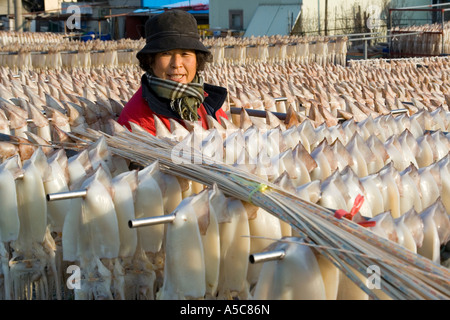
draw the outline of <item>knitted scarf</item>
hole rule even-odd
[[[170,100],[170,106],[173,111],[179,114],[182,119],[192,121],[197,121],[199,118],[197,110],[204,101],[203,79],[198,75],[196,75],[192,82],[185,84],[170,80],[166,80],[156,77],[149,73],[146,73],[149,85],[154,92],[160,97]]]

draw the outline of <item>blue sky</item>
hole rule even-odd
[[[188,6],[200,4],[209,4],[209,0],[192,0],[188,1],[172,0],[141,0],[142,6],[143,7],[148,7],[152,8],[159,7],[167,7],[174,6],[178,7],[183,6]]]

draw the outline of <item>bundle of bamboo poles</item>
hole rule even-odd
[[[90,129],[78,133],[78,139],[89,145],[103,135],[112,152],[136,163],[145,166],[156,160],[160,162],[162,170],[177,176],[195,181],[208,186],[214,183],[227,195],[253,204],[264,209],[292,226],[305,240],[306,245],[313,247],[338,268],[373,299],[378,299],[380,294],[384,294],[394,299],[450,299],[450,271],[426,258],[419,256],[394,243],[381,237],[350,220],[336,218],[333,211],[301,199],[295,195],[254,175],[225,164],[200,153],[199,150],[184,146],[182,154],[174,151],[177,145],[175,141],[159,139],[143,131],[122,131],[109,135]],[[379,267],[382,284],[381,293],[373,291],[357,276],[365,273],[374,265]]]

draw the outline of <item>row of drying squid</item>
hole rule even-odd
[[[450,51],[450,23],[445,21],[443,30],[442,23],[429,24],[417,26],[399,27],[395,27],[391,29],[391,35],[399,34],[399,37],[393,37],[391,41],[391,45],[390,49],[392,54],[407,57],[418,55],[435,55],[448,54]],[[411,33],[411,35],[400,36],[403,33]]]
[[[102,41],[96,40],[83,42],[47,33],[15,32],[3,31],[0,35],[1,51],[7,53],[18,51],[17,55],[0,55],[0,66],[7,66],[18,69],[47,69],[56,68],[117,66],[136,63],[135,54],[145,43],[143,39],[138,40],[124,39],[116,41]],[[347,37],[298,36],[286,36],[276,35],[268,36],[242,38],[228,37],[203,39],[204,43],[210,48],[216,63],[228,62],[238,64],[243,64],[257,61],[265,63],[274,62],[293,61],[297,63],[316,63],[320,65],[331,64],[346,65]],[[441,24],[404,27],[395,27],[391,30],[391,34],[397,34],[419,32],[421,33],[392,38],[390,52],[403,56],[425,55],[436,56],[450,52],[448,29],[449,23],[445,23],[443,33]],[[94,50],[101,50],[107,53],[103,56]],[[31,52],[49,52],[46,54],[31,54]],[[128,50],[130,52],[122,52],[117,49]],[[76,53],[61,53],[71,51]]]
[[[277,36],[267,36],[244,38],[227,37],[225,38],[205,39],[204,42],[211,50],[215,63],[221,63],[225,62],[237,64],[243,64],[257,61],[265,63],[277,63],[289,60],[300,64],[316,63],[320,65],[331,64],[346,65],[347,44],[348,37],[341,37],[333,38],[317,36],[302,37],[298,36]]]
[[[449,161],[450,137],[442,132],[448,132],[450,115],[441,109],[432,113],[422,111],[410,117],[404,116],[381,116],[375,119],[370,118],[357,124],[351,120],[334,127],[321,126],[315,129],[309,120],[304,120],[300,125],[282,129],[282,124],[276,123],[262,128],[260,124],[248,123],[238,128],[224,119],[226,130],[215,124],[224,144],[223,159],[237,167],[260,176],[267,180],[280,185],[285,189],[298,194],[309,201],[316,202],[327,208],[351,210],[354,200],[358,194],[364,195],[366,200],[360,210],[362,215],[372,218],[389,211],[391,219],[398,219],[411,210],[421,212],[431,206],[438,206],[445,221],[441,230],[445,230],[440,242],[434,249],[434,254],[426,253],[427,257],[436,262],[440,262],[439,246],[447,242],[449,234],[448,213],[450,209]],[[191,137],[188,130],[174,124],[173,131],[169,133],[164,127],[158,126],[157,136],[177,139],[181,142]],[[197,128],[196,146],[206,154],[216,140],[212,134]]]
[[[365,299],[367,294],[349,284],[349,280],[311,249],[301,245],[290,227],[263,210],[224,195],[216,187],[206,188],[161,172],[157,162],[139,170],[129,170],[127,160],[110,154],[105,139],[101,138],[87,149],[70,157],[62,150],[35,148],[28,160],[22,161],[19,154],[6,159],[0,167],[2,198],[2,264],[4,298],[23,299],[43,299],[68,297],[72,294],[75,299],[280,299]],[[395,171],[392,158],[377,174],[359,178],[347,163],[343,171],[336,167],[333,174],[309,181],[294,188],[303,199],[321,204],[329,208],[350,210],[354,194],[363,194],[369,204],[373,198],[381,211],[377,213],[361,208],[361,216],[377,222],[373,231],[439,263],[439,248],[450,239],[450,222],[444,203],[448,204],[449,151],[446,155],[429,166],[414,170],[413,165],[402,172]],[[270,245],[270,250],[282,250],[286,256],[276,264],[251,265],[248,256],[266,249]],[[132,229],[127,224],[131,219],[172,214],[173,218],[166,228],[162,225]],[[330,163],[314,157],[314,151],[325,143],[321,143],[309,154],[305,152],[295,166],[308,163],[324,172],[329,171]],[[80,286],[72,292],[63,285],[69,280],[65,272],[71,265],[81,268]],[[288,190],[294,185],[289,175],[298,171],[285,165],[285,171],[274,180]],[[80,197],[50,199],[49,195],[70,191],[80,191]],[[416,202],[424,199],[425,193],[436,198],[428,207]],[[392,208],[400,203],[410,209],[396,216]],[[216,128],[202,133],[205,146]],[[415,193],[415,197],[400,196],[400,189]],[[434,122],[449,121],[439,118],[442,114],[434,113]],[[279,154],[272,159],[282,159]],[[400,186],[394,181],[400,179]]]
[[[433,59],[388,61],[379,60],[368,63],[358,63],[349,68],[329,65],[324,68],[316,64],[308,66],[293,64],[274,66],[266,64],[251,64],[244,66],[227,66],[223,65],[208,69],[205,73],[206,80],[215,84],[226,84],[229,91],[229,99],[223,107],[228,113],[231,106],[285,113],[291,108],[301,120],[307,118],[313,120],[315,127],[325,122],[330,126],[338,124],[342,119],[349,120],[362,121],[368,116],[386,115],[400,110],[412,114],[421,109],[433,110],[441,106],[447,111],[450,99],[447,75],[448,66],[448,58]],[[2,80],[0,84],[1,97],[22,108],[30,109],[29,103],[42,111],[43,106],[52,105],[54,110],[64,112],[71,122],[83,123],[104,129],[108,117],[114,118],[139,86],[140,72],[137,66],[108,69],[75,69],[71,71],[23,72],[16,74],[9,69],[1,68]],[[13,126],[22,126],[27,119],[23,114],[21,119],[14,122]],[[284,101],[277,101],[276,97],[284,97]],[[283,75],[290,74],[289,80]],[[28,118],[34,117],[29,113]]]
[[[229,92],[228,106],[231,106],[285,113],[292,107],[301,119],[308,118],[315,121],[317,126],[325,122],[330,126],[338,124],[339,119],[353,119],[360,122],[370,115],[374,117],[383,114],[385,115],[397,110],[407,110],[410,115],[421,109],[432,110],[441,106],[447,110],[450,103],[448,79],[449,61],[448,57],[433,58],[388,60],[378,59],[353,64],[349,67],[329,64],[324,67],[317,64],[305,65],[290,63],[276,65],[264,64],[248,64],[244,66],[222,65],[208,68],[205,73],[205,79],[210,83],[226,86]],[[277,101],[275,97],[283,97],[284,101]]]
[[[241,201],[225,197],[218,188],[214,187],[201,191],[185,181],[161,172],[157,162],[139,171],[129,171],[124,160],[110,155],[102,139],[95,145],[68,159],[63,149],[46,156],[41,148],[37,148],[30,158],[22,162],[19,156],[11,157],[0,165],[2,204],[1,245],[2,299],[49,299],[53,298],[98,299],[211,299],[250,298],[249,284],[258,280],[258,268],[250,266],[248,260],[250,249],[257,250],[271,242],[270,237],[281,237],[281,226],[277,219],[260,209],[250,220],[250,209]],[[175,218],[165,231],[163,226],[130,229],[127,224],[131,219],[173,213]],[[86,191],[82,198],[62,199],[47,202],[47,196],[74,189]],[[66,270],[74,265],[81,269],[79,289],[74,282],[71,292],[64,284],[69,280]],[[248,237],[239,237],[250,234],[268,236],[269,240],[252,240]],[[284,298],[301,298],[298,293]],[[305,255],[311,257],[312,251],[308,250]],[[312,298],[326,298],[318,294]],[[303,298],[308,298],[306,289]],[[313,285],[310,290],[318,291]]]
[[[8,67],[14,70],[46,70],[51,69],[58,70],[70,68],[115,67],[137,64],[136,54],[142,44],[141,42],[128,39],[123,39],[116,41],[109,41],[107,42],[96,39],[87,41],[69,41],[67,40],[56,43],[37,43],[27,44],[13,43],[3,46],[0,51],[0,66]]]
[[[2,47],[7,45],[16,43],[21,44],[49,43],[55,44],[59,43],[63,41],[67,41],[67,38],[63,35],[51,32],[26,32],[10,31],[0,30],[0,44]]]
[[[11,71],[3,68],[0,86],[0,133],[9,134],[19,137],[28,138],[32,135],[37,139],[42,138],[46,140],[60,141],[65,139],[63,134],[78,128],[84,128],[88,127],[106,132],[111,132],[108,128],[108,119],[117,117],[126,101],[130,99],[134,90],[138,89],[138,74],[134,78],[132,73],[126,78],[119,73],[107,75],[101,72],[97,73],[90,73],[85,75],[80,71],[74,76],[68,73],[34,74],[30,76],[20,72],[19,77],[13,77]]]
[[[330,174],[334,170],[347,168],[347,176],[353,171],[348,168],[350,157],[360,156],[357,163],[360,167],[356,171],[363,179],[365,174],[375,174],[384,165],[388,164],[383,172],[395,173],[392,168],[398,171],[403,170],[402,175],[403,179],[412,178],[408,175],[414,167],[404,168],[410,163],[417,164],[417,168],[428,166],[440,159],[445,159],[445,155],[448,150],[448,139],[441,133],[448,130],[448,112],[440,108],[431,113],[423,110],[410,117],[402,116],[395,117],[389,116],[381,116],[377,119],[368,118],[367,120],[357,124],[353,121],[348,121],[338,127],[330,127],[322,126],[315,129],[311,121],[304,121],[300,125],[287,128],[280,122],[276,122],[272,117],[271,124],[274,128],[283,129],[279,134],[283,137],[283,143],[277,143],[277,146],[296,148],[297,155],[302,155],[303,162],[312,165],[305,171],[312,174],[301,176],[302,182],[289,179],[292,184],[300,190],[306,191],[310,201],[314,199],[314,188],[318,189],[324,194],[332,189],[325,189],[324,186],[336,185],[336,175],[332,180],[326,173]],[[441,201],[447,198],[436,199],[441,196],[447,195],[448,191],[444,185],[430,179],[430,173],[438,171],[436,166],[429,170],[422,170],[420,177],[423,173],[423,187],[415,190],[416,200],[427,198],[427,204],[419,203],[416,208],[424,208],[434,200]],[[250,123],[244,112],[241,122],[241,129],[246,129],[242,134],[248,139],[255,141],[253,134],[259,134],[268,127],[261,127],[261,122]],[[378,205],[382,202],[387,205],[379,210],[390,210],[394,212],[394,204],[404,203],[401,213],[405,213],[405,198],[401,199],[399,195],[396,199],[384,199],[380,201],[380,191],[378,191]],[[285,153],[274,158],[274,161],[280,161],[271,168],[287,168],[288,157],[295,154],[288,149],[273,149]],[[387,151],[378,153],[384,155],[385,162],[374,162],[374,154],[370,152],[370,147],[374,148],[378,144],[382,143]],[[390,176],[379,171],[377,178],[364,180],[367,187],[371,185],[373,193],[374,182],[382,180],[382,184],[387,182],[381,179]],[[189,134],[187,130],[180,126],[173,126],[174,134],[179,139],[185,138]],[[400,195],[400,189],[405,189],[406,185],[391,185],[390,194]],[[281,171],[270,179],[286,182],[286,172]],[[225,122],[226,129],[238,134],[241,132],[230,122]],[[324,149],[334,149],[339,156],[332,157],[330,152]],[[371,157],[372,165],[377,164],[379,167],[373,166],[371,172],[367,164]],[[303,148],[309,152],[313,160],[307,157],[307,153],[302,152]],[[309,184],[313,179],[327,181],[320,184],[317,181]],[[375,211],[368,216],[376,216],[382,212]],[[360,141],[369,141],[370,145],[364,146]],[[364,161],[359,153],[365,154],[368,158]],[[424,134],[424,129],[436,132]],[[351,199],[348,192],[343,198]],[[399,146],[405,146],[405,150],[395,148]],[[440,178],[440,183],[445,182],[446,178]],[[368,204],[371,198],[365,194]],[[441,165],[440,169],[445,170],[447,166]],[[388,160],[392,160],[393,165],[389,166]],[[168,132],[158,132],[158,135],[166,134]],[[287,170],[287,172],[302,172],[293,170]],[[319,143],[322,141],[329,141],[330,143]],[[414,171],[416,179],[418,171]],[[295,145],[300,140],[302,144]],[[347,185],[352,180],[346,180]],[[334,207],[329,202],[328,207]],[[427,191],[423,195],[421,190]],[[319,199],[326,199],[320,195]],[[413,143],[415,138],[418,144]],[[329,158],[323,158],[326,154]],[[316,166],[313,172],[314,162]],[[334,196],[327,199],[335,199]],[[432,201],[429,197],[435,197]],[[396,215],[400,213],[397,209]],[[255,130],[256,126],[260,131]],[[283,173],[284,177],[278,174]],[[355,189],[350,193],[354,194]],[[446,171],[442,171],[443,176]],[[285,184],[286,188],[290,184]],[[343,149],[344,144],[347,148]],[[446,162],[442,160],[441,164]],[[394,194],[395,187],[397,190]]]
[[[130,259],[117,258],[117,237],[112,239],[112,232],[142,233],[145,229],[120,229],[131,216],[118,220],[118,207],[107,195],[130,194],[125,191],[110,194],[108,186],[121,179],[131,183],[158,167],[131,173],[123,159],[109,156],[103,140],[90,150],[69,158],[47,146],[50,140],[70,147],[74,143],[66,133],[91,128],[113,134],[119,128],[109,120],[117,116],[141,77],[135,69],[78,71],[58,73],[20,73],[18,79],[8,70],[2,69],[2,133],[7,134],[10,141],[1,141],[3,168],[12,174],[20,194],[30,194],[37,189],[41,191],[34,207],[24,198],[17,197],[17,205],[24,219],[21,238],[19,219],[9,219],[11,232],[16,231],[15,235],[4,232],[6,239],[2,253],[2,271],[10,281],[4,282],[5,298],[64,298],[91,299],[114,298],[118,299],[189,298],[323,298],[325,293],[327,298],[368,298],[361,290],[344,291],[350,281],[333,269],[334,281],[324,281],[316,271],[331,270],[323,258],[304,246],[275,243],[283,247],[286,253],[301,250],[303,256],[310,255],[309,275],[306,270],[297,280],[289,278],[293,273],[282,270],[287,257],[277,263],[278,267],[248,264],[248,254],[262,251],[272,240],[293,235],[289,227],[260,209],[254,217],[255,208],[230,198],[226,201],[236,216],[228,217],[230,223],[247,216],[251,235],[266,237],[267,240],[251,238],[241,244],[240,262],[225,258],[210,262],[203,251],[205,267],[202,271],[186,268],[201,279],[215,266],[214,280],[199,281],[199,286],[190,283],[181,270],[171,267],[166,270],[167,261],[179,261],[181,252],[162,250],[159,254],[130,246],[125,251],[135,253]],[[375,231],[437,262],[441,259],[437,248],[448,240],[448,139],[449,123],[445,72],[448,68],[445,59],[425,60],[428,68],[417,68],[412,64],[380,64],[390,68],[391,74],[357,65],[354,69],[325,69],[319,66],[301,67],[301,73],[291,75],[295,82],[300,75],[308,85],[290,87],[293,96],[303,102],[303,108],[311,108],[318,92],[322,94],[321,105],[331,101],[333,89],[339,88],[358,101],[366,81],[378,81],[384,91],[370,91],[386,104],[392,94],[410,102],[414,82],[425,84],[414,91],[423,103],[414,105],[403,115],[391,116],[389,112],[358,116],[350,103],[347,115],[355,115],[341,124],[331,125],[310,112],[294,113],[285,123],[268,113],[266,120],[250,118],[244,113],[219,125],[211,119],[211,126],[225,141],[267,139],[279,142],[276,147],[268,148],[273,165],[265,178],[324,206],[349,210],[357,193],[364,194],[365,200],[361,213],[377,222]],[[69,200],[77,204],[65,234],[61,215],[50,213],[49,207],[66,204],[68,199],[49,201],[44,196],[57,191],[30,184],[39,180],[36,175],[58,171],[55,160],[75,175],[66,182],[68,190],[81,191],[81,198]],[[207,200],[215,195],[224,201],[220,191],[212,188],[202,193],[202,186],[163,175],[172,182],[164,184],[177,189],[177,182],[183,191],[169,207],[154,213],[181,211],[180,216],[191,217],[192,206],[203,205],[197,212],[204,212]],[[240,76],[241,68],[229,69],[236,74],[228,74],[231,94],[235,94],[240,83],[248,88],[248,94],[259,87],[261,95],[267,84],[271,97],[287,96],[282,75],[283,69],[267,69],[271,73],[262,78],[266,69],[261,65],[259,86],[248,85]],[[268,285],[275,273],[292,283],[301,279],[320,279],[309,290],[287,293],[279,282]],[[223,232],[220,248],[237,248],[236,242],[247,237],[236,237],[233,223],[225,225],[218,223]],[[80,290],[68,290],[66,282],[70,265],[80,267],[83,273]],[[249,148],[248,152],[252,157],[236,154],[231,157],[241,169],[254,170],[258,161],[253,161],[249,167],[245,159],[258,159],[258,149]],[[171,132],[159,129],[158,136],[168,135],[180,141],[188,138],[189,130],[174,123]],[[174,222],[168,225],[160,248],[172,248],[185,241],[174,236],[166,243],[169,228],[181,226]],[[33,209],[42,209],[47,206],[47,221],[42,213],[32,217],[41,221],[30,222],[28,218]],[[402,75],[416,77],[407,90],[401,90]],[[245,90],[232,101],[250,106]],[[194,255],[201,256],[199,236],[196,243],[186,242],[196,248]],[[95,238],[97,232],[108,241],[103,248]],[[330,113],[337,113],[341,104],[329,103]],[[84,242],[75,241],[79,232],[89,235]],[[99,198],[104,204],[104,215],[97,213]],[[335,196],[336,187],[347,192],[340,198]],[[104,231],[94,223],[105,217]],[[212,133],[200,131],[203,142]],[[181,199],[188,199],[178,209],[174,207]],[[188,231],[197,232],[194,222]],[[258,217],[270,224],[263,227]],[[116,212],[117,227],[114,223],[113,207]],[[371,97],[366,93],[365,100],[369,105]],[[86,209],[95,216],[84,215]],[[289,95],[284,111],[291,101]],[[36,232],[28,230],[36,225]],[[233,279],[226,275],[233,272]],[[42,145],[39,150],[33,144]]]
[[[1,47],[0,54],[0,66],[8,67],[15,70],[40,70],[84,67],[114,67],[137,64],[136,53],[146,44],[144,39],[139,40],[123,39],[115,41],[107,41],[93,40],[83,41],[62,39],[57,44],[53,41],[19,42],[9,42]],[[340,37],[333,39],[323,37],[273,36],[268,37],[234,38],[235,37],[204,39],[203,41],[210,49],[213,54],[213,63],[224,63],[243,64],[252,62],[273,63],[288,61],[305,64],[316,63],[323,65],[330,63],[342,65],[346,65],[347,37]]]
[[[450,101],[447,71],[449,69],[448,58],[429,58],[423,59],[389,61],[379,60],[370,63],[357,63],[348,68],[329,64],[325,68],[316,64],[306,65],[291,63],[272,65],[260,63],[242,66],[218,65],[207,69],[204,74],[205,80],[210,83],[227,86],[229,97],[224,106],[226,112],[232,106],[286,113],[291,107],[301,119],[308,118],[314,121],[316,126],[325,122],[329,125],[336,125],[341,119],[362,121],[369,115],[376,116],[403,109],[412,114],[423,108],[430,110],[442,106],[447,110]],[[130,99],[139,86],[141,72],[137,66],[128,66],[121,68],[85,69],[34,71],[15,73],[12,69],[1,68],[2,77],[0,89],[3,99],[15,99],[15,104],[25,104],[21,99],[31,102],[38,108],[48,103],[46,95],[64,105],[60,109],[69,108],[67,101],[78,105],[83,104],[78,97],[85,98],[96,103],[101,110],[95,110],[91,103],[87,111],[92,110],[104,118],[105,107],[113,118],[118,107]],[[97,118],[92,115],[80,114],[89,118],[89,124]],[[283,97],[285,101],[276,101],[277,97]],[[79,116],[75,114],[72,119]]]

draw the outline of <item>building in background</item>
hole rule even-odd
[[[101,2],[95,1],[79,2],[75,1],[67,2],[60,0],[37,0],[33,1],[29,0],[0,0],[0,16],[3,21],[9,22],[5,24],[3,30],[32,31],[67,32],[65,29],[65,21],[73,14],[65,11],[71,5],[75,5],[80,8],[81,19],[80,20],[84,25],[79,24],[78,29],[88,28],[89,27],[85,22],[91,20],[96,19],[96,13],[92,10],[97,6],[108,4],[107,0]],[[16,27],[17,20],[21,20],[18,23],[21,27],[20,30]]]
[[[248,37],[253,36],[281,34],[282,35],[290,34],[292,29],[299,17],[303,1],[287,0],[230,0],[224,1],[214,0],[210,0],[210,26],[212,30],[219,30],[223,31],[230,30],[234,34]]]
[[[146,20],[152,16],[160,13],[164,11],[176,8],[188,11],[190,13],[196,18],[200,31],[209,29],[209,0],[193,0],[189,1],[171,0],[141,0],[141,7],[135,10],[121,13],[117,13],[116,17],[121,20],[117,21],[122,25],[118,29],[124,33],[119,36],[134,39],[145,38],[145,30],[144,28]],[[119,1],[110,1],[112,4]],[[119,11],[115,10],[113,11],[117,12]]]
[[[389,15],[389,8],[421,6],[445,2],[449,0],[317,0],[245,0],[229,0],[225,1],[215,0],[210,0],[210,25],[213,30],[230,30],[246,37],[253,36],[279,34],[286,35],[290,34],[307,35],[330,35],[368,32],[376,28],[382,28],[385,32],[390,22]],[[435,13],[428,11],[393,11],[392,22],[393,26],[432,23],[439,20]]]
[[[315,1],[305,1],[303,5],[301,15],[297,26],[295,32],[299,33],[329,35],[374,32],[378,31],[384,33],[392,27],[400,26],[429,24],[435,22],[436,18],[432,11],[391,11],[389,9],[411,7],[422,7],[422,9],[429,10],[424,7],[430,5],[444,1],[436,0],[317,0]]]
[[[22,31],[30,31],[71,33],[77,36],[87,35],[86,39],[97,37],[104,39],[116,39],[127,38],[138,39],[144,36],[144,26],[147,19],[153,15],[174,8],[178,8],[189,11],[197,20],[200,31],[209,29],[209,13],[208,0],[192,0],[188,1],[170,0],[118,0],[87,0],[81,1],[43,0],[30,1],[26,0],[0,0],[0,29],[15,31],[15,2],[22,4],[20,12]],[[73,13],[79,13],[79,19],[73,20]],[[74,6],[78,12],[70,10]],[[67,21],[77,21],[71,25]]]
[[[386,31],[392,23],[392,27],[399,26],[427,24],[442,21],[441,13],[436,11],[391,11],[392,8],[421,6],[439,3],[449,2],[450,0],[244,0],[192,0],[188,1],[170,0],[92,0],[76,1],[48,0],[0,0],[0,29],[11,30],[21,26],[23,31],[47,31],[97,35],[106,39],[118,39],[125,38],[138,39],[144,36],[144,25],[149,16],[174,8],[180,8],[188,11],[194,15],[204,36],[222,36],[231,35],[244,37],[267,35],[330,35],[358,33],[372,31]],[[72,5],[79,6],[81,18],[75,30],[68,30],[66,22],[72,14],[68,9]],[[22,5],[21,21],[15,21],[14,3]],[[440,7],[450,9],[450,6]]]
[[[43,2],[45,0],[38,0],[34,1],[30,0],[0,0],[0,30],[23,30],[27,28],[26,22],[23,18],[23,16],[32,11],[43,10],[44,7]],[[16,10],[21,13],[19,19],[14,19],[14,14]]]

